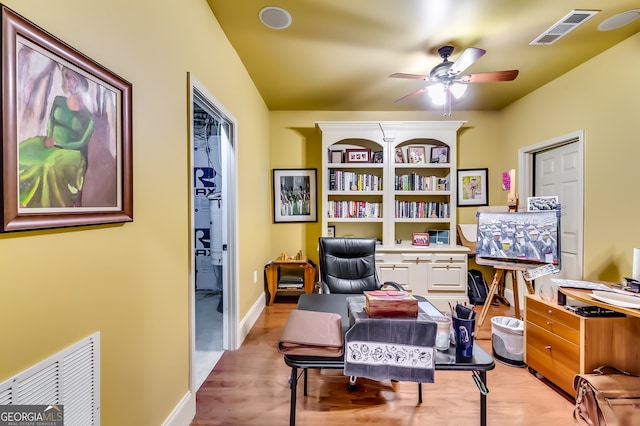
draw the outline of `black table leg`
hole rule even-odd
[[[486,416],[487,414],[487,407],[486,392],[480,391],[480,410],[481,422],[481,426],[486,426],[487,422]],[[487,389],[486,385],[487,383],[487,378],[486,371],[480,371],[480,378],[483,384],[485,389]]]
[[[291,391],[290,402],[290,423],[289,421],[290,426],[295,426],[296,409],[297,383],[298,378],[297,373],[297,367],[292,367],[290,379],[291,383],[290,384]]]

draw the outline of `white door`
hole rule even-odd
[[[523,181],[522,187],[524,196],[558,196],[558,202],[561,206],[560,233],[559,237],[561,253],[560,260],[561,271],[557,274],[544,276],[535,280],[536,291],[543,287],[549,288],[551,278],[560,278],[581,280],[583,275],[583,213],[584,209],[583,192],[583,159],[584,133],[580,131],[538,144],[520,151],[520,165]]]

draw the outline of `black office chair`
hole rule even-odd
[[[319,242],[319,282],[322,293],[360,294],[365,291],[378,290],[387,285],[401,291],[403,290],[402,286],[395,282],[389,282],[381,283],[378,278],[375,266],[375,258],[376,240],[372,238],[336,238],[320,237]]]

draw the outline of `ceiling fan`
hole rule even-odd
[[[455,62],[448,60],[454,50],[454,46],[446,45],[438,49],[438,54],[443,58],[443,62],[435,66],[428,75],[397,73],[391,74],[390,77],[395,78],[415,79],[429,81],[428,85],[394,101],[399,102],[426,92],[430,95],[435,104],[445,104],[445,116],[447,112],[447,106],[450,115],[452,96],[457,100],[463,96],[467,83],[474,83],[512,81],[518,76],[519,70],[508,70],[469,74],[461,74],[487,52],[483,49],[472,47],[466,49]]]

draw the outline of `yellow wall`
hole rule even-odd
[[[133,84],[133,105],[134,222],[128,224],[0,234],[0,342],[0,382],[96,331],[101,331],[101,418],[103,425],[161,424],[189,389],[189,297],[188,218],[188,101],[187,72],[192,72],[238,121],[238,193],[240,318],[263,293],[262,281],[253,284],[253,270],[261,271],[270,254],[269,119],[267,108],[204,0],[182,0],[178,2],[146,0],[113,0],[101,2],[78,0],[8,0],[3,3]]]
[[[636,34],[585,64],[564,75],[506,109],[503,116],[506,158],[516,161],[517,149],[583,129],[585,133],[585,198],[584,279],[619,281],[632,272],[632,248],[640,246],[640,229],[637,225],[640,204],[635,187],[640,151],[638,128],[640,105],[640,85],[636,83],[640,62],[640,34]]]

